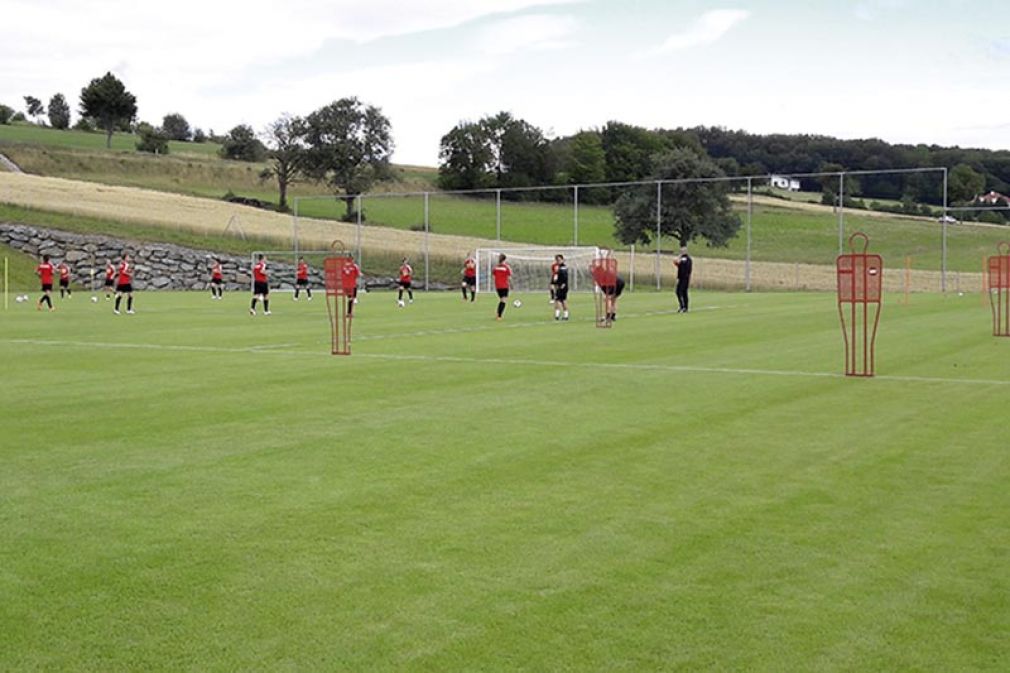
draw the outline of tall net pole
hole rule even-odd
[[[424,257],[425,273],[424,288],[427,292],[429,288],[429,272],[430,268],[429,257],[429,236],[430,226],[429,215],[430,211],[429,206],[429,193],[425,191],[424,196]]]
[[[751,265],[752,243],[753,194],[752,191],[752,178],[747,177],[747,208],[746,231],[746,248],[745,271],[745,291],[751,292]]]
[[[579,187],[577,184],[574,188],[573,209],[573,245],[578,247],[579,233]]]
[[[661,263],[661,252],[662,204],[662,183],[657,181],[656,231],[656,289],[661,291],[661,274],[662,270]]]
[[[948,172],[946,166],[943,169],[943,193],[942,197],[943,201],[942,230],[941,255],[941,291],[945,293],[947,285],[947,248],[948,206],[947,202],[948,178]]]
[[[844,204],[845,174],[842,172],[839,176],[838,213],[838,254],[842,255],[844,251]]]

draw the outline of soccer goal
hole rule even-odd
[[[269,282],[269,286],[272,292],[293,292],[296,286],[299,258],[303,259],[308,268],[308,286],[314,290],[320,290],[325,287],[324,274],[324,260],[334,255],[333,250],[301,250],[297,252],[290,250],[279,251],[259,250],[251,253],[249,268],[245,270],[250,276],[250,288],[252,283],[251,273],[260,254],[266,257]]]
[[[590,269],[593,260],[600,256],[600,249],[594,246],[572,247],[509,247],[481,248],[476,251],[477,271],[477,286],[479,292],[490,292],[494,289],[491,271],[498,262],[500,254],[505,254],[512,271],[512,286],[517,291],[548,291],[551,279],[551,268],[557,254],[563,254],[569,273],[569,291],[592,291],[594,287]]]

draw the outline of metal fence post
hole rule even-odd
[[[579,185],[574,185],[574,220],[573,243],[574,246],[578,246],[579,234]]]
[[[844,184],[845,172],[839,173],[838,219],[838,255],[844,254]]]
[[[747,222],[746,234],[747,238],[746,243],[745,278],[745,291],[750,292],[752,287],[751,282],[751,262],[752,240],[752,222],[753,208],[752,177],[747,177]]]
[[[424,287],[425,291],[429,291],[429,233],[430,229],[429,216],[429,192],[424,192],[424,253],[425,275]]]
[[[948,233],[947,229],[948,225],[948,172],[946,166],[943,169],[943,195],[942,228],[941,272],[941,291],[945,293],[947,285],[947,253]]]
[[[656,184],[657,190],[656,223],[656,261],[655,265],[656,277],[656,289],[661,291],[661,237],[662,217],[661,213],[662,203],[662,182],[658,180]]]
[[[501,242],[501,189],[496,189],[496,241]]]
[[[362,211],[363,206],[362,201],[362,197],[359,193],[357,197],[356,212],[356,223],[355,230],[356,242],[357,262],[361,267],[362,263],[362,224],[363,220]]]

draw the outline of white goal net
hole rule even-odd
[[[512,286],[517,291],[548,291],[551,278],[551,267],[557,254],[563,254],[569,274],[569,290],[574,291],[592,291],[594,286],[590,271],[590,263],[601,255],[599,247],[524,247],[481,248],[476,251],[478,292],[493,292],[493,281],[490,272],[498,262],[499,254],[505,254],[512,271]]]

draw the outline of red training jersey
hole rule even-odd
[[[107,263],[105,274],[105,278],[110,281],[114,278],[115,274],[115,267],[111,263]]]
[[[61,280],[69,280],[70,274],[69,267],[65,264],[61,263],[57,268],[58,268]]]
[[[508,289],[510,284],[510,278],[513,272],[507,263],[502,263],[495,266],[492,271],[496,289]]]
[[[476,269],[477,269],[475,260],[472,258],[467,258],[464,264],[463,272],[465,277],[476,277]]]
[[[302,262],[298,264],[297,271],[297,280],[308,280],[309,271],[307,263]]]
[[[266,260],[260,261],[253,267],[254,280],[257,282],[268,282]]]
[[[132,281],[133,269],[129,262],[124,260],[118,267],[118,284],[123,285],[130,284]]]
[[[222,267],[220,263],[215,263],[212,267],[212,279],[217,280],[221,280],[223,276],[222,275]]]
[[[355,262],[351,261],[342,266],[342,281],[344,290],[348,292],[353,291],[357,286],[357,282],[361,272],[360,268]]]
[[[42,262],[37,266],[36,271],[40,278],[42,284],[52,284],[54,268],[52,264],[48,262]]]
[[[556,262],[551,265],[550,270],[551,268],[551,277],[553,283],[553,280],[557,274],[559,268],[559,264]]]
[[[408,264],[403,264],[400,268],[400,278],[401,282],[410,282],[412,279],[412,267]]]

